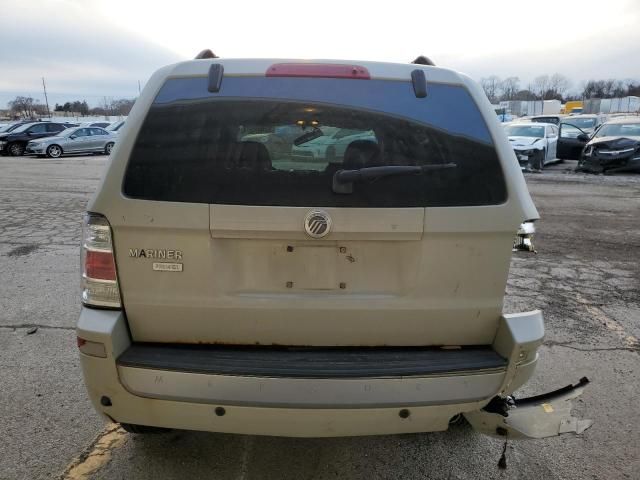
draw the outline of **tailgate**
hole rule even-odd
[[[133,339],[140,342],[322,346],[488,345],[494,338],[501,311],[513,237],[522,219],[521,195],[509,195],[502,165],[482,115],[465,86],[433,83],[426,97],[417,98],[408,74],[406,81],[225,76],[218,91],[207,90],[207,78],[169,78],[157,95],[134,141],[123,184],[123,206],[117,215],[103,209],[113,228],[122,297]]]
[[[332,233],[323,239],[313,240],[304,233],[303,224],[308,208],[210,206],[184,204],[160,205],[147,202],[146,215],[127,217],[127,225],[114,225],[118,272],[133,340],[149,342],[302,345],[479,345],[492,343],[501,310],[513,234],[506,224],[501,231],[487,231],[486,224],[500,211],[493,208],[477,208],[472,212],[456,211],[457,215],[442,209],[370,209],[325,209],[332,219]],[[488,221],[464,222],[465,215],[478,219],[484,217]],[[171,270],[163,265],[180,265],[180,270]]]

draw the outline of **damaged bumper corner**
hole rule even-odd
[[[511,397],[496,397],[482,410],[464,413],[465,417],[476,431],[490,436],[503,437],[510,439],[537,439],[557,436],[566,433],[581,434],[594,423],[590,420],[580,419],[571,415],[572,400],[581,395],[589,381],[585,376],[576,385],[569,385],[558,390],[544,394],[522,399],[515,399]]]
[[[640,151],[635,147],[621,150],[619,154],[610,150],[595,152],[587,156],[582,155],[575,170],[577,172],[591,173],[595,174],[628,173],[640,173]]]
[[[534,222],[528,221],[521,224],[514,241],[513,247],[512,251],[525,251],[530,252],[537,253],[534,246],[533,241],[533,237],[535,233],[535,227]]]

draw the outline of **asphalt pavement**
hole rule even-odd
[[[640,176],[595,176],[570,172],[575,162],[554,165],[542,173],[525,175],[541,217],[535,242],[538,254],[514,253],[505,302],[507,313],[541,308],[545,315],[547,333],[536,374],[518,395],[531,395],[560,387],[586,376],[592,381],[576,404],[576,414],[596,422],[586,433],[542,440],[507,443],[507,470],[497,468],[503,442],[477,434],[466,424],[452,426],[447,432],[406,435],[328,439],[293,439],[177,431],[155,436],[129,435],[113,425],[104,424],[93,410],[84,391],[73,330],[79,311],[79,244],[81,219],[87,200],[97,186],[107,159],[103,156],[50,159],[0,157],[0,430],[0,479],[160,479],[183,478],[244,479],[417,478],[452,479],[482,478],[557,479],[640,479],[640,381],[640,265]]]

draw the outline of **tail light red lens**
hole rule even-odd
[[[84,305],[102,308],[121,308],[121,302],[115,261],[113,249],[111,228],[107,220],[104,216],[96,214],[87,214],[84,219],[83,230],[83,236],[81,252],[82,272],[82,301]]]
[[[283,63],[271,65],[266,72],[266,77],[307,77],[330,78],[355,79],[370,79],[369,71],[364,67],[356,65],[340,64],[295,63]]]
[[[86,252],[85,263],[85,269],[87,277],[98,280],[108,280],[115,281],[117,280],[113,255],[111,252],[95,251],[89,250]]]

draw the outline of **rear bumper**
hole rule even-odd
[[[105,344],[108,357],[100,358],[81,354],[81,363],[89,395],[98,412],[118,422],[174,428],[248,434],[312,437],[387,434],[446,430],[451,417],[457,414],[479,410],[495,396],[508,394],[526,382],[534,370],[537,360],[537,349],[542,341],[544,331],[540,312],[503,316],[493,348],[506,361],[499,367],[483,368],[472,371],[401,376],[307,378],[263,375],[257,376],[202,373],[135,366],[116,361],[131,345],[125,318],[121,312],[89,309],[83,308],[78,325],[78,335],[84,339]]]

